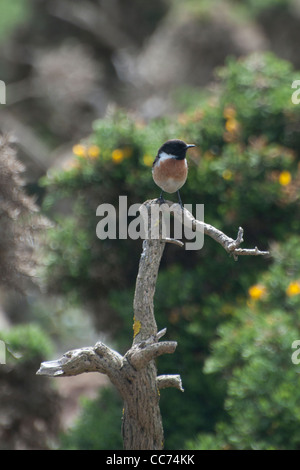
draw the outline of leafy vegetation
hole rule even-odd
[[[25,0],[15,0],[13,3],[8,0],[2,0],[0,7],[0,35],[1,39],[7,37],[13,30],[17,25],[24,23],[30,14],[30,7],[29,3]]]
[[[227,393],[224,405],[230,419],[226,422],[218,422],[215,435],[203,434],[189,444],[191,448],[204,449],[208,448],[223,449],[252,449],[261,450],[284,449],[298,449],[300,444],[299,423],[299,367],[291,361],[293,341],[299,337],[299,292],[299,272],[300,254],[298,237],[291,237],[287,242],[273,248],[274,264],[258,278],[260,283],[250,289],[247,304],[233,310],[232,319],[218,328],[218,337],[213,346],[213,352],[206,362],[204,370],[207,374],[220,372],[227,382]]]
[[[297,339],[297,306],[300,298],[297,289],[300,253],[297,244],[300,227],[299,206],[300,165],[299,108],[291,103],[291,84],[297,75],[289,64],[269,54],[251,56],[243,60],[229,59],[225,68],[218,70],[218,85],[214,90],[191,100],[187,97],[185,111],[177,117],[143,122],[134,116],[119,110],[96,122],[91,137],[72,148],[74,154],[63,171],[53,172],[42,181],[47,193],[44,203],[45,210],[57,224],[50,235],[48,264],[50,288],[61,294],[76,293],[80,302],[94,301],[92,309],[96,320],[113,332],[119,349],[129,347],[132,328],[132,296],[141,246],[140,241],[124,240],[98,240],[96,236],[96,207],[103,202],[118,207],[119,195],[128,195],[128,205],[158,196],[159,191],[151,179],[151,166],[158,147],[168,138],[177,137],[196,144],[198,148],[190,152],[188,180],[182,191],[183,203],[205,203],[205,220],[234,238],[240,225],[245,229],[245,245],[272,249],[271,259],[241,258],[237,263],[212,241],[206,238],[204,248],[197,253],[184,251],[172,246],[166,248],[157,285],[155,308],[159,328],[167,326],[169,339],[178,340],[179,346],[173,357],[162,358],[158,363],[159,372],[181,373],[185,390],[185,397],[174,390],[162,391],[161,402],[167,448],[182,448],[186,437],[190,446],[204,448],[297,448],[299,444],[297,425],[298,378],[296,368],[290,361],[292,340]],[[62,201],[69,209],[67,218],[59,214],[56,208]],[[289,287],[296,291],[296,295],[287,295]],[[102,427],[99,419],[97,431],[102,435]],[[100,298],[102,309],[98,311]]]
[[[98,449],[114,450],[122,448],[121,429],[121,421],[122,403],[120,398],[116,391],[109,388],[103,388],[99,397],[95,400],[82,399],[82,410],[81,415],[77,423],[72,427],[69,433],[61,436],[61,447],[65,450],[100,450]]]

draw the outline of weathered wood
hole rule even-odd
[[[168,238],[163,239],[152,236],[151,230],[157,229],[158,220],[151,224],[151,208],[157,201],[151,200],[144,203],[141,208],[147,223],[146,238],[143,243],[143,249],[140,259],[133,304],[133,341],[131,347],[124,356],[113,350],[101,342],[97,343],[94,347],[88,347],[67,352],[58,360],[42,363],[37,374],[55,377],[70,376],[92,371],[106,374],[118,390],[123,399],[124,404],[122,424],[123,447],[127,450],[163,450],[164,435],[159,404],[160,389],[174,387],[183,392],[180,375],[158,375],[155,360],[160,354],[173,354],[178,344],[173,341],[159,341],[165,333],[166,328],[158,332],[154,312],[154,296],[160,263],[166,242],[175,243],[182,247],[182,242]],[[237,239],[233,240],[215,227],[195,219],[190,212],[175,204],[174,217],[192,226],[194,230],[201,231],[222,245],[227,252],[233,255],[236,260],[239,255],[267,255],[270,253],[252,249],[244,249],[238,248],[243,240],[243,229],[239,229]],[[169,206],[174,204],[169,201],[165,201]]]

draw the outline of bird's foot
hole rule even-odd
[[[163,191],[161,191],[161,193],[159,197],[156,201],[156,203],[158,203],[160,205],[165,203],[166,202],[164,198],[163,197]]]
[[[182,211],[184,209],[182,201],[180,195],[179,191],[177,191],[178,197],[178,202],[181,207]]]
[[[160,205],[164,204],[166,202],[162,195],[161,194],[159,198],[157,198],[156,203],[158,203]]]

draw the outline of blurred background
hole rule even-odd
[[[170,138],[181,138],[198,146],[189,152],[189,179],[181,192],[183,203],[205,204],[205,220],[235,239],[239,225],[245,229],[245,246],[271,250],[269,259],[242,257],[236,262],[214,241],[205,238],[204,248],[198,252],[186,251],[170,245],[165,248],[156,290],[155,311],[159,329],[167,327],[167,339],[179,341],[175,355],[158,359],[158,373],[180,373],[185,393],[170,389],[160,392],[166,449],[300,449],[300,406],[299,367],[291,361],[293,341],[299,339],[300,317],[300,137],[299,128],[300,106],[292,102],[292,83],[300,78],[300,0],[154,0],[147,2],[140,0],[0,0],[0,79],[6,84],[6,104],[0,104],[0,340],[6,344],[6,364],[0,364],[0,449],[121,449],[122,402],[104,375],[90,374],[53,380],[35,375],[41,361],[54,359],[69,349],[92,345],[100,339],[124,354],[132,343],[132,304],[142,240],[99,240],[96,236],[96,208],[102,203],[118,204],[119,195],[128,195],[128,205],[160,195],[151,178],[151,164],[161,143]]]

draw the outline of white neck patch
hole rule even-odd
[[[159,154],[160,160],[161,161],[163,161],[169,159],[176,159],[176,156],[172,154],[167,154],[166,152],[162,152]]]
[[[159,164],[161,164],[159,163],[165,160],[172,159],[176,159],[176,156],[172,154],[168,154],[165,152],[161,152],[159,155],[158,165]],[[186,159],[184,159],[186,166],[187,164]]]
[[[176,156],[171,154],[167,154],[166,152],[162,152],[159,154],[160,160],[161,161],[163,161],[169,159],[176,159]]]

